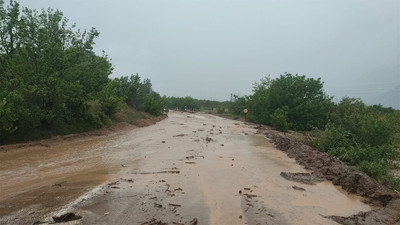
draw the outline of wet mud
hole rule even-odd
[[[269,138],[274,143],[277,148],[285,152],[289,157],[294,159],[306,169],[312,172],[312,176],[322,179],[331,180],[333,184],[341,186],[345,191],[359,195],[364,197],[363,201],[378,207],[373,210],[365,212],[361,212],[351,216],[340,216],[334,215],[325,217],[331,219],[341,224],[400,224],[400,198],[399,193],[385,186],[353,167],[349,166],[342,162],[331,157],[325,153],[321,152],[299,142],[292,140],[282,133],[274,130],[267,126],[263,126],[257,125],[258,133],[262,134]],[[282,176],[290,180],[297,180],[297,176],[292,174],[284,174]],[[300,179],[301,183],[305,179]]]
[[[281,172],[280,175],[286,179],[288,180],[297,182],[305,184],[313,185],[317,183],[317,182],[321,182],[325,180],[318,177],[314,174],[310,173],[295,173]]]
[[[0,167],[0,187],[3,193],[0,199],[1,224],[31,224],[38,222],[45,224],[54,223],[55,219],[71,213],[82,218],[67,222],[69,224],[225,224],[336,224],[346,218],[381,209],[364,203],[368,199],[348,193],[342,188],[320,174],[304,167],[278,149],[271,142],[275,139],[258,134],[260,130],[251,125],[206,114],[171,112],[167,118],[152,126],[138,129],[128,129],[113,135],[79,138],[48,147],[42,146],[24,147],[0,154],[0,161],[6,163]]]

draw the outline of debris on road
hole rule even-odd
[[[178,174],[181,172],[177,170],[167,170],[169,171],[165,171],[149,172],[134,172],[131,174],[139,174],[143,175],[152,174],[158,174],[167,173]]]
[[[82,218],[81,216],[77,215],[74,213],[67,213],[62,215],[57,217],[58,216],[54,216],[52,217],[55,223],[59,223],[71,221],[77,220]]]
[[[281,172],[280,175],[284,178],[288,180],[297,182],[310,185],[314,185],[318,182],[321,182],[325,179],[318,178],[315,174],[309,173],[295,173],[285,172]]]
[[[295,185],[291,187],[295,190],[303,191],[306,191],[306,189],[299,187]]]
[[[164,223],[160,220],[158,220],[154,218],[149,221],[142,223],[140,224],[143,225],[169,225],[166,223]]]

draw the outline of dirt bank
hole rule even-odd
[[[121,122],[114,125],[110,127],[81,133],[65,135],[61,136],[56,136],[52,138],[37,141],[33,141],[22,143],[6,145],[0,145],[0,152],[4,151],[4,152],[16,149],[30,147],[51,147],[52,145],[56,145],[63,141],[72,141],[80,139],[88,138],[92,138],[97,136],[114,135],[118,132],[122,132],[131,129],[149,126],[154,124],[166,118],[167,114],[151,118],[143,119],[139,119],[135,121],[131,124],[125,122]]]
[[[269,138],[275,145],[279,149],[285,152],[289,157],[294,159],[307,170],[312,171],[315,176],[332,181],[333,184],[341,186],[346,191],[365,197],[364,202],[370,203],[379,206],[384,207],[372,211],[360,213],[349,217],[331,216],[330,218],[342,224],[375,224],[380,221],[380,224],[393,224],[400,223],[400,206],[399,193],[379,183],[379,182],[353,167],[349,166],[342,162],[331,157],[325,153],[321,152],[301,143],[292,140],[282,133],[274,130],[267,126],[262,126],[257,126],[258,133],[262,134]]]

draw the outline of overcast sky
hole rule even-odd
[[[20,0],[21,5],[38,9],[50,7],[60,9],[70,21],[76,23],[79,28],[97,28],[101,33],[94,50],[100,54],[103,49],[110,56],[115,67],[112,77],[137,73],[142,77],[151,79],[155,90],[168,96],[190,96],[201,99],[228,100],[231,93],[242,95],[251,94],[252,83],[269,74],[274,78],[285,72],[296,73],[316,78],[321,77],[324,82],[327,93],[339,99],[343,96],[360,97],[368,103],[400,104],[400,0],[192,0]],[[391,100],[385,99],[390,91]]]

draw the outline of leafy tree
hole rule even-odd
[[[151,81],[148,79],[144,79],[143,82],[138,74],[135,74],[130,76],[124,76],[119,78],[115,78],[113,82],[115,83],[116,87],[114,92],[119,98],[123,100],[129,105],[137,109],[145,111],[158,116],[165,106],[164,101],[161,101],[161,96],[157,93],[153,91]],[[153,106],[148,105],[152,103],[157,104]]]
[[[108,81],[108,77],[112,69],[111,64],[106,56],[96,56],[92,50],[94,39],[100,34],[94,29],[82,32],[73,30],[74,26],[68,27],[67,20],[60,11],[48,9],[40,12],[21,7],[17,1],[10,1],[10,5],[5,7],[4,2],[0,0],[0,87],[1,116],[0,121],[1,142],[5,137],[20,136],[31,133],[35,129],[52,129],[81,120],[85,120],[88,115],[88,102],[100,93]]]
[[[270,115],[272,126],[276,128],[277,130],[285,132],[289,129],[290,125],[288,122],[288,107],[282,107],[284,108],[279,108],[275,110],[273,114]]]
[[[163,114],[165,105],[164,99],[157,93],[155,92],[151,92],[151,93],[147,95],[145,100],[143,104],[143,107],[144,111],[156,116]]]
[[[186,110],[199,110],[200,108],[200,104],[199,100],[193,98],[189,96],[185,96],[187,97],[170,97],[166,99],[166,107],[169,109],[178,109],[183,111]]]
[[[381,107],[374,106],[370,107],[366,106],[360,99],[345,97],[335,106],[330,114],[330,120],[333,125],[348,131],[350,135],[349,138],[361,144],[366,145],[378,146],[388,144],[392,144],[393,140],[400,130],[400,121],[396,119],[397,115],[396,111],[389,108],[385,109]]]
[[[248,107],[249,101],[250,103],[250,97],[248,96],[243,96],[241,97],[237,95],[233,95],[233,101],[230,107],[230,112],[235,115],[244,115],[243,110]]]
[[[43,137],[42,133],[65,133],[64,127],[77,127],[70,130],[83,130],[111,124],[110,116],[117,112],[123,101],[138,109],[145,109],[155,114],[159,114],[159,109],[162,105],[159,95],[152,90],[150,79],[145,79],[142,83],[138,74],[112,80],[108,77],[113,69],[107,55],[98,56],[93,51],[95,40],[99,35],[98,31],[93,28],[87,31],[76,30],[74,25],[68,27],[68,21],[59,10],[46,9],[39,12],[26,8],[21,8],[18,2],[11,0],[8,6],[5,6],[4,1],[0,0],[0,144],[5,141]],[[152,106],[153,101],[157,106]]]
[[[327,121],[327,115],[333,105],[330,97],[326,95],[323,89],[323,83],[320,79],[306,78],[305,76],[293,75],[289,73],[285,73],[276,79],[265,78],[259,83],[255,84],[254,88],[254,92],[249,103],[249,118],[256,122],[266,124],[272,124],[272,120],[271,116],[275,113],[281,114],[283,117],[282,111],[275,112],[279,109],[287,109],[287,121],[291,128],[299,130],[309,130],[313,128],[323,128]]]

